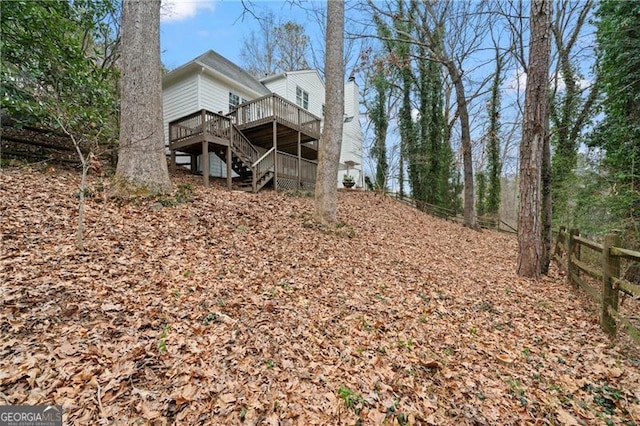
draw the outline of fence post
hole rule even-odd
[[[611,256],[610,251],[611,247],[620,246],[620,237],[615,234],[608,234],[604,236],[602,257],[603,269],[602,296],[602,303],[601,326],[610,336],[614,337],[616,333],[616,322],[609,312],[609,307],[617,311],[618,309],[618,290],[613,288],[613,279],[619,277],[620,271],[620,261],[619,257]]]
[[[559,229],[556,239],[556,244],[555,244],[553,256],[558,255],[561,248],[566,252],[566,242],[563,248],[561,244],[565,241],[564,240],[563,234],[566,230],[566,226],[560,226]]]
[[[576,274],[576,269],[572,261],[572,257],[576,251],[577,244],[574,240],[574,237],[579,235],[579,230],[573,227],[569,232],[567,243],[567,273],[569,282],[575,287],[577,284],[573,279],[573,275]]]

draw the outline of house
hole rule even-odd
[[[238,66],[211,50],[163,76],[163,101],[165,142],[170,151],[172,168],[177,165],[189,165],[193,173],[201,171],[206,185],[210,175],[226,177],[229,188],[235,180],[240,187],[256,191],[268,184],[278,189],[314,188],[318,142],[320,137],[324,107],[324,83],[316,70],[309,70],[287,72],[258,81]],[[345,84],[345,126],[339,183],[346,172],[361,180],[362,135],[358,112],[358,88],[353,80]]]

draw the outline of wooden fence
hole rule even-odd
[[[401,196],[397,193],[388,193],[388,195],[404,203],[412,206],[432,216],[438,217],[447,220],[451,220],[459,223],[463,223],[464,219],[461,211],[458,211],[430,204],[423,201],[414,199],[405,195]],[[477,219],[478,224],[481,228],[498,230],[498,231],[510,233],[517,233],[517,230],[497,217],[489,216],[478,216]]]
[[[609,234],[605,236],[602,244],[594,242],[582,237],[577,229],[566,230],[563,226],[557,233],[553,258],[560,266],[566,270],[569,282],[575,287],[582,287],[600,306],[600,325],[610,336],[614,337],[618,328],[624,329],[636,344],[640,345],[640,327],[632,322],[640,319],[624,317],[620,312],[619,297],[621,293],[635,301],[640,300],[640,287],[624,279],[621,274],[621,260],[625,259],[629,262],[640,262],[640,252],[625,249],[620,247],[620,237],[615,234]],[[596,264],[586,262],[585,258],[589,257],[584,249],[588,249],[600,259]],[[582,273],[591,278],[582,278]],[[598,287],[589,283],[597,283]]]

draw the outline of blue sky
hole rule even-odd
[[[211,48],[241,66],[240,49],[247,34],[258,29],[259,23],[250,13],[243,13],[244,8],[240,0],[163,0],[163,6],[161,22],[161,40],[162,60],[167,69],[173,69],[193,59]],[[245,0],[255,14],[259,16],[266,10],[273,10],[276,15],[284,20],[293,20],[305,26],[308,33],[311,37],[316,30],[314,22],[307,22],[306,13],[300,6],[291,6],[291,2],[283,1]]]

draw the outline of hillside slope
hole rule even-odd
[[[266,424],[270,425],[437,424],[632,424],[640,421],[640,369],[637,354],[620,352],[599,330],[595,308],[556,272],[538,282],[521,279],[515,275],[516,238],[490,231],[477,232],[423,214],[410,207],[368,193],[340,192],[339,205],[342,226],[334,230],[320,229],[311,221],[312,199],[268,192],[253,194],[202,187],[195,177],[175,176],[173,182],[193,185],[193,201],[167,208],[151,201],[119,205],[101,192],[107,180],[91,179],[94,198],[88,201],[86,251],[75,249],[78,176],[67,171],[0,170],[2,233],[0,324],[0,404],[62,404],[68,424]]]

